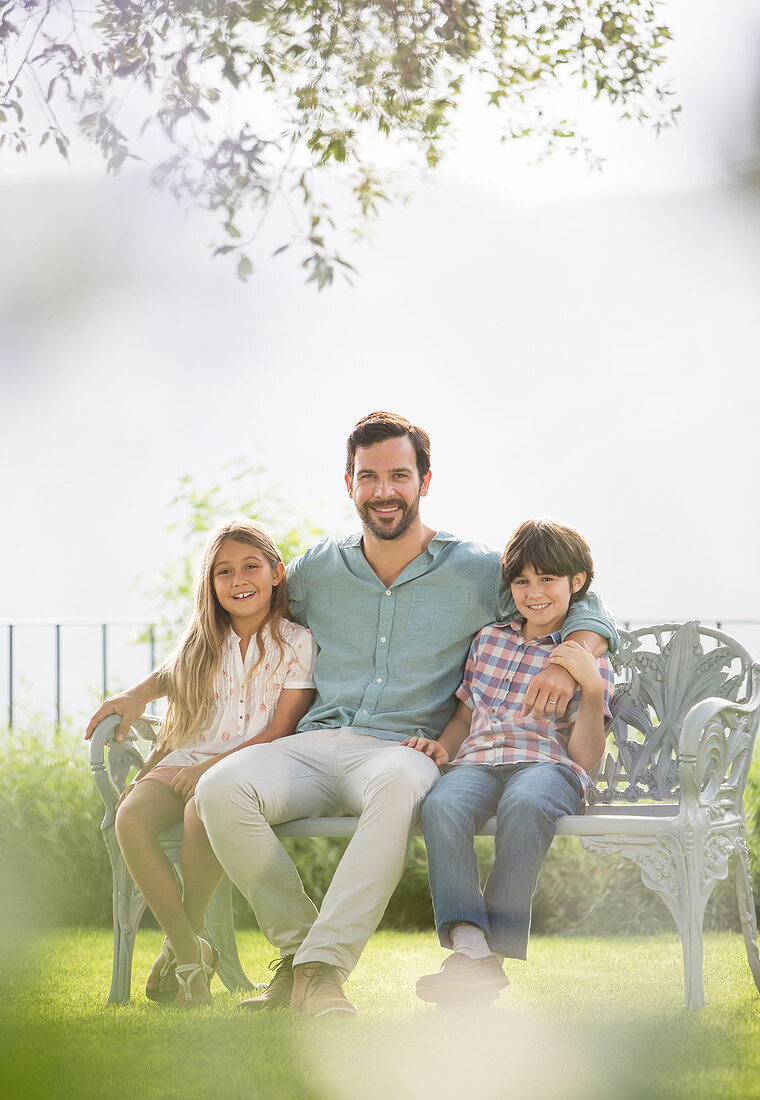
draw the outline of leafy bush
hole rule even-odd
[[[749,773],[747,785],[745,791],[745,802],[747,829],[747,840],[749,849],[753,880],[753,890],[755,895],[756,903],[760,903],[760,761],[756,756]]]
[[[3,899],[2,918],[23,925],[106,925],[111,923],[111,870],[100,832],[103,807],[90,775],[85,747],[70,728],[51,735],[0,731],[0,768],[4,779],[0,811],[0,895]],[[533,929],[536,933],[594,935],[673,931],[673,922],[663,902],[641,883],[636,866],[618,857],[602,857],[582,851],[575,837],[558,837],[543,866],[534,902]],[[433,927],[424,842],[415,836],[401,881],[391,899],[381,926],[400,930]],[[284,843],[297,866],[308,894],[320,904],[348,841],[328,838],[293,838]],[[760,762],[754,761],[746,793],[748,835],[756,898],[760,899]],[[737,929],[739,919],[731,880],[717,885],[707,911],[705,925],[708,930]],[[246,901],[237,895],[234,916],[239,927],[254,927],[254,918]],[[483,874],[492,859],[493,841],[479,837],[476,843]]]
[[[96,924],[111,923],[111,867],[99,831],[104,809],[88,768],[85,748],[69,728],[54,733],[36,734],[5,731],[0,735],[0,770],[3,776],[3,796],[0,800],[0,892],[4,899],[4,918],[20,925]]]
[[[399,930],[428,929],[434,927],[432,905],[429,888],[425,847],[421,838],[415,837],[412,841],[403,876],[388,904],[381,927]],[[286,838],[283,845],[297,867],[307,893],[319,907],[328,888],[338,864],[348,844],[348,839],[319,837],[315,838]],[[246,900],[235,890],[233,904],[235,925],[240,928],[256,927],[255,918]]]
[[[643,885],[637,867],[630,861],[618,856],[602,856],[584,851],[575,837],[557,837],[543,865],[534,901],[532,928],[536,933],[570,935],[617,935],[670,932],[674,930],[674,922],[665,904],[658,895]],[[740,929],[733,881],[729,880],[717,884],[705,914],[705,929],[717,931]]]

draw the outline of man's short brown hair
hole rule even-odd
[[[501,558],[501,570],[504,583],[508,585],[530,565],[538,573],[571,577],[582,572],[586,574],[584,585],[571,597],[571,602],[583,596],[589,588],[594,574],[594,564],[590,549],[584,538],[574,529],[546,519],[534,519],[523,522],[512,535]]]
[[[421,481],[430,470],[430,440],[428,434],[423,429],[412,424],[405,418],[397,414],[384,411],[376,411],[364,417],[356,424],[347,441],[346,473],[350,481],[353,477],[357,447],[369,446],[387,439],[408,436],[414,447],[418,472]]]

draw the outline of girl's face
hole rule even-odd
[[[263,552],[250,544],[227,538],[220,548],[212,566],[212,581],[217,600],[223,609],[228,612],[233,629],[240,636],[256,632],[270,610],[273,590],[283,579],[284,571],[280,562],[274,571]]]

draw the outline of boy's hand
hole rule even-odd
[[[450,758],[448,751],[438,741],[419,736],[415,736],[402,742],[403,746],[410,747],[427,755],[439,766],[448,762]]]
[[[525,693],[521,714],[523,718],[530,713],[537,722],[545,718],[562,717],[578,685],[570,671],[566,671],[560,661],[554,665],[549,664],[532,678]],[[557,648],[552,653],[557,653]]]
[[[603,690],[603,682],[595,656],[585,644],[570,640],[566,640],[554,649],[549,659],[550,663],[562,667],[576,680],[582,691]]]

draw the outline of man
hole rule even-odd
[[[399,743],[412,736],[438,737],[452,714],[470,642],[481,626],[515,614],[511,597],[502,593],[498,552],[423,525],[418,505],[430,486],[430,444],[427,433],[398,415],[377,411],[359,421],[347,442],[346,486],[361,521],[362,534],[320,541],[287,567],[291,615],[311,630],[319,649],[314,671],[317,696],[295,734],[274,744],[251,746],[218,763],[203,776],[196,790],[196,804],[218,859],[252,906],[263,933],[282,953],[274,977],[264,992],[242,1003],[249,1010],[289,1007],[307,1015],[356,1012],[341,988],[381,917],[403,869],[410,831],[421,801],[440,773],[430,758]],[[360,822],[317,912],[271,826],[294,818],[356,813]],[[616,638],[614,627],[595,596],[575,603],[562,631],[601,655]],[[567,671],[552,665],[538,676],[525,696],[534,713],[563,712],[577,685]],[[158,692],[154,676],[99,708],[89,727],[110,713],[123,713],[120,734]]]

